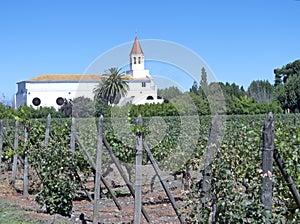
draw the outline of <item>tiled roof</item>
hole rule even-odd
[[[141,47],[139,42],[138,37],[135,37],[134,43],[130,54],[144,54]]]
[[[104,77],[104,76],[97,74],[91,74],[87,75],[83,74],[43,74],[29,79],[26,81],[73,81],[88,80],[95,81],[93,80],[98,80]]]
[[[108,77],[100,74],[42,74],[35,77],[28,79],[27,81],[31,82],[32,81],[37,82],[41,81],[42,82],[49,81],[53,82],[51,81],[97,81],[103,78]],[[127,80],[148,80],[148,78],[134,78],[129,75],[127,75],[125,76]]]

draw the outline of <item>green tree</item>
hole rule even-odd
[[[274,96],[275,100],[279,103],[284,110],[287,110],[288,108],[287,96],[285,90],[285,86],[282,84],[278,85],[277,85],[274,91]]]
[[[287,100],[287,104],[288,108],[290,108],[292,112],[296,112],[296,110],[300,111],[300,76],[293,76],[288,78],[285,85],[284,84],[285,90],[285,92]]]
[[[249,98],[255,98],[256,100],[256,102],[261,103],[265,102],[269,103],[272,101],[272,97],[274,88],[267,80],[259,80],[255,81],[252,81],[250,85],[247,90],[247,94]]]
[[[234,83],[231,83],[231,84],[227,82],[226,81],[225,86],[223,83],[219,83],[219,84],[223,90],[224,94],[229,95],[227,96],[234,97],[232,96],[238,97],[238,98],[246,95],[246,92],[245,92],[243,87],[238,87],[240,86]]]
[[[208,83],[207,78],[207,74],[204,67],[202,67],[201,72],[201,76],[200,85],[198,91],[198,93],[204,101],[205,100],[208,98],[206,98],[206,94]]]
[[[207,99],[204,99],[198,95],[194,94],[195,93],[190,93],[190,96],[198,111],[198,114],[201,115],[206,115],[210,114],[210,110],[209,103]]]
[[[82,97],[78,97],[73,100],[73,104],[72,111],[74,117],[91,117],[95,116],[95,104],[93,100],[92,99],[81,96]]]
[[[158,96],[162,97],[164,100],[168,102],[169,101],[174,98],[183,94],[182,91],[179,90],[178,87],[172,86],[169,87],[164,89],[158,89]]]
[[[278,68],[274,69],[275,77],[275,86],[280,85],[278,84],[286,83],[287,79],[292,76],[296,75],[297,77],[300,73],[300,60],[295,60],[294,62],[290,63],[289,63],[281,68]]]
[[[207,75],[206,71],[204,67],[202,67],[201,72],[201,78],[200,85],[203,89],[204,88],[208,86]]]
[[[118,104],[121,98],[122,97],[126,96],[129,88],[128,83],[124,74],[120,74],[121,69],[119,69],[116,67],[112,67],[108,69],[104,75],[106,76],[102,81],[99,86],[94,90],[95,96],[95,100],[99,102],[100,101],[104,102],[106,104],[111,104],[109,105]]]
[[[300,76],[292,76],[287,79],[285,84],[281,84],[276,86],[274,95],[276,99],[281,105],[284,110],[288,110],[287,109],[291,110],[291,112],[295,112],[300,111]]]
[[[198,94],[198,83],[195,81],[194,80],[192,87],[190,88],[190,92],[193,93]]]

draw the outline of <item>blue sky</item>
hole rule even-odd
[[[91,0],[87,1],[71,0],[55,0],[47,1],[29,0],[25,1],[9,0],[1,0],[0,5],[0,57],[1,73],[0,91],[9,99],[16,91],[16,83],[37,75],[47,73],[83,73],[92,61],[105,52],[124,43],[132,42],[137,32],[140,40],[147,39],[155,39],[169,41],[184,46],[194,52],[202,58],[215,74],[217,80],[224,82],[234,82],[247,88],[251,81],[266,79],[273,83],[274,78],[273,69],[281,66],[300,58],[300,1],[290,0],[233,0],[219,1],[215,0],[183,1],[153,1],[109,1]],[[170,78],[176,82],[176,74]],[[148,53],[144,51],[146,59]]]

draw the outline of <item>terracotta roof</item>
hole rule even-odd
[[[100,74],[42,74],[35,77],[29,79],[26,81],[97,81],[103,78],[108,77]],[[129,75],[126,75],[126,79],[129,80],[146,80],[149,78],[134,78]]]
[[[135,54],[144,54],[141,47],[139,42],[138,37],[135,37],[135,38],[132,49],[130,55]]]

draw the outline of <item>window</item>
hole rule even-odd
[[[64,101],[64,99],[62,97],[58,97],[56,100],[57,105],[59,105],[59,106],[63,105]]]
[[[40,98],[36,97],[32,100],[33,105],[35,106],[39,106],[41,103],[41,102]]]
[[[136,64],[136,57],[132,58],[134,59],[134,64]]]
[[[142,82],[142,87],[146,87],[146,82]]]
[[[138,64],[141,64],[141,57],[138,57]]]
[[[145,99],[148,100],[154,100],[153,96],[149,96]]]

